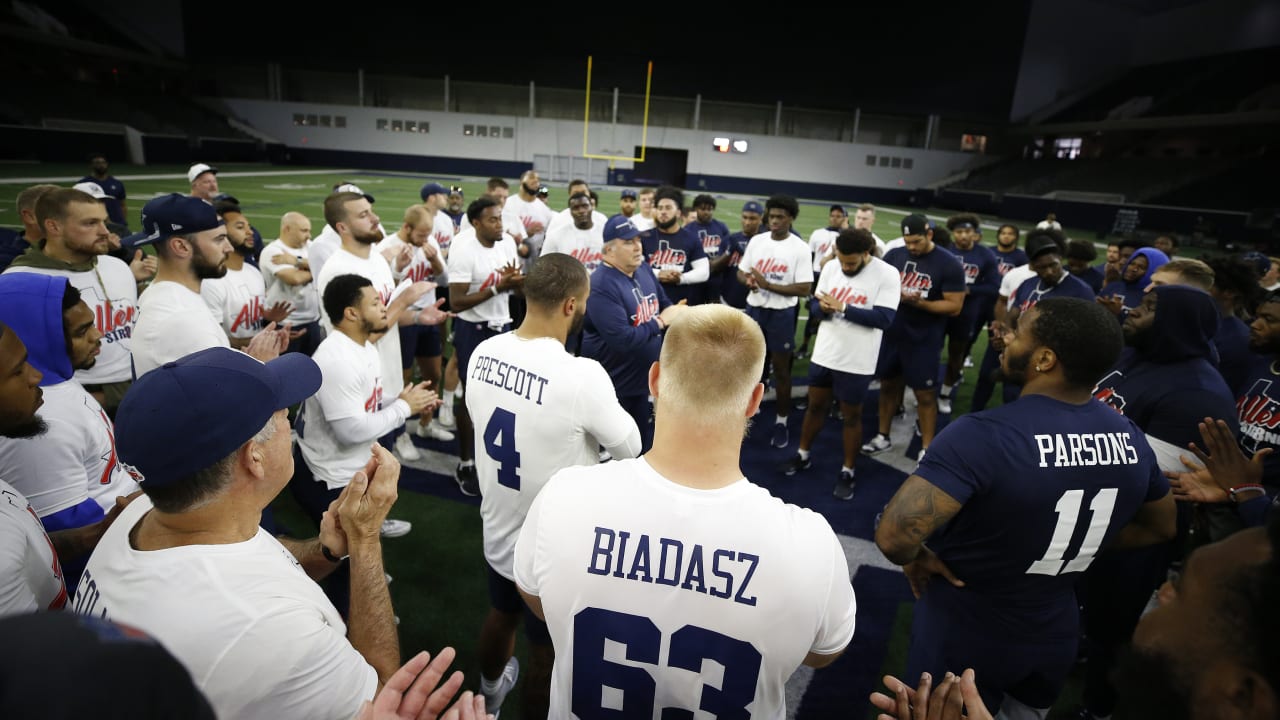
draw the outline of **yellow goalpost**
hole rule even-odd
[[[653,70],[653,61],[648,61],[645,88],[643,122],[639,157],[612,155],[593,154],[588,151],[590,115],[591,109],[590,101],[591,95],[592,55],[587,57],[586,96],[584,118],[583,157],[613,161],[625,161],[644,162],[647,148],[647,135],[650,94]]]

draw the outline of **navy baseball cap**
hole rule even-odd
[[[929,220],[923,215],[919,214],[911,214],[904,217],[901,223],[902,236],[925,235],[930,228]]]
[[[1026,244],[1026,251],[1028,258],[1033,260],[1040,255],[1051,252],[1061,255],[1063,250],[1054,239],[1053,237],[1047,234],[1038,234],[1029,238]]]
[[[450,194],[450,190],[441,184],[434,182],[425,184],[421,189],[420,196],[424,202],[429,196],[437,194],[443,194],[447,196]]]
[[[170,486],[222,460],[259,432],[275,412],[301,402],[318,391],[323,377],[317,363],[301,353],[288,353],[265,364],[242,352],[223,347],[216,347],[193,353],[148,372],[134,382],[118,408],[115,424],[116,447],[121,461],[137,471],[142,488]]]
[[[121,240],[127,247],[135,247],[155,243],[176,235],[186,235],[216,228],[225,224],[212,205],[201,198],[174,193],[148,200],[141,212],[142,231]]]
[[[637,199],[638,195],[636,191],[632,189],[625,189],[621,191],[621,198],[624,199],[630,198],[631,199]]]
[[[764,207],[758,201],[749,201],[744,204],[741,212],[750,212],[764,215]]]
[[[373,195],[366,193],[357,186],[351,183],[343,183],[335,186],[332,193],[349,192],[361,195],[371,204],[376,203]]]
[[[1251,251],[1242,255],[1241,259],[1251,265],[1259,276],[1265,275],[1270,269],[1271,263],[1270,258],[1261,252],[1255,251]]]
[[[603,232],[603,240],[606,242],[617,239],[629,240],[642,234],[635,225],[631,222],[629,218],[621,214],[617,214],[609,218],[606,222]]]

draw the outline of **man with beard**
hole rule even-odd
[[[1144,247],[1136,249],[1124,264],[1121,278],[1105,285],[1095,299],[1123,322],[1126,313],[1139,305],[1142,301],[1144,291],[1149,286],[1151,275],[1170,260],[1163,253],[1153,248]]]
[[[450,306],[457,314],[453,322],[455,355],[461,387],[464,391],[470,382],[470,355],[483,340],[510,330],[512,322],[511,300],[521,289],[524,279],[514,241],[504,234],[503,209],[494,198],[486,196],[473,201],[467,209],[472,228],[456,238],[448,264]],[[474,497],[479,493],[475,464],[475,439],[474,428],[464,402],[456,413],[460,463],[454,473],[462,494]]]
[[[1115,362],[1123,342],[1119,326],[1105,310],[1086,300],[1050,297],[1022,313],[1015,328],[1006,332],[1001,370],[1025,388],[1017,402],[954,420],[938,437],[923,460],[888,503],[876,532],[876,543],[890,561],[903,566],[916,597],[906,677],[928,671],[940,679],[947,668],[975,668],[983,701],[1013,717],[1043,715],[1057,698],[1076,659],[1080,623],[1073,584],[1104,546],[1110,550],[1163,543],[1175,536],[1175,503],[1141,430],[1130,420],[1094,400],[1091,389]]]
[[[655,227],[640,236],[647,261],[671,302],[684,300],[692,306],[702,301],[702,290],[710,276],[709,264],[701,242],[682,224],[683,193],[672,186],[664,186],[655,192]]]
[[[432,216],[432,235],[444,258],[447,258],[455,232],[451,216],[445,211],[450,202],[450,191],[441,184],[432,182],[424,185],[420,190],[423,208]]]
[[[590,293],[590,277],[582,264],[568,255],[546,252],[528,275],[523,287],[528,309],[525,320],[516,330],[482,341],[471,354],[471,380],[464,398],[475,426],[484,428],[483,452],[476,453],[476,468],[482,496],[481,509],[491,608],[480,633],[481,692],[486,698],[488,712],[496,715],[518,675],[519,664],[512,655],[516,629],[523,614],[530,647],[530,668],[525,680],[524,717],[547,717],[553,651],[546,625],[528,611],[514,583],[512,556],[517,536],[534,499],[553,473],[566,467],[596,464],[600,445],[615,459],[631,459],[641,452],[638,426],[617,401],[609,376],[596,360],[569,355],[564,343],[582,327]],[[588,201],[585,192],[573,197]]]
[[[1185,470],[1179,458],[1198,439],[1197,424],[1206,417],[1229,418],[1232,435],[1238,432],[1232,394],[1217,370],[1213,339],[1218,327],[1218,310],[1208,292],[1184,285],[1158,285],[1145,295],[1142,304],[1130,311],[1122,327],[1127,347],[1115,366],[1096,386],[1093,396],[1132,420],[1145,434],[1163,471],[1174,472]],[[1156,547],[1106,554],[1093,563],[1077,586],[1083,613],[1083,630],[1090,643],[1082,698],[1085,709],[1097,718],[1112,714],[1118,688],[1111,686],[1110,675],[1118,650],[1130,638],[1141,613],[1174,558],[1174,547]]]
[[[585,266],[589,273],[594,272],[600,263],[603,243],[603,234],[604,222],[597,222],[595,216],[600,214],[593,211],[589,195],[582,190],[571,196],[568,209],[571,215],[571,223],[558,223],[549,231],[543,247],[543,254],[560,253],[572,256]]]
[[[142,209],[142,232],[127,239],[133,247],[154,243],[158,260],[156,278],[138,299],[139,318],[134,332],[132,346],[135,378],[164,364],[194,352],[212,347],[230,347],[229,338],[212,314],[200,294],[201,281],[223,277],[227,270],[227,259],[233,250],[222,220],[213,207],[202,199],[174,193],[152,199]],[[273,322],[257,333],[243,349],[263,363],[276,357],[289,345],[288,327],[277,329]]]
[[[783,470],[787,476],[811,467],[810,449],[825,421],[833,393],[840,403],[843,421],[842,435],[843,461],[833,492],[836,498],[847,501],[853,497],[855,480],[854,466],[862,436],[862,403],[874,372],[883,330],[891,324],[900,300],[900,280],[896,269],[874,256],[876,246],[869,230],[841,230],[835,241],[836,260],[824,266],[816,284],[815,295],[822,318],[809,368],[809,400],[802,427],[798,454]]]
[[[621,191],[619,202],[620,210],[620,214],[629,219],[633,218],[637,212],[637,194],[636,190],[628,188]]]
[[[465,206],[464,193],[461,186],[450,186],[448,200],[445,210],[445,214],[449,217],[452,222],[454,236],[460,231],[462,222],[465,217]]]
[[[746,313],[760,326],[765,338],[774,376],[776,416],[770,442],[774,448],[785,448],[789,443],[788,419],[791,408],[791,365],[793,357],[799,298],[808,296],[813,282],[813,267],[807,244],[791,231],[799,210],[797,201],[788,195],[774,195],[767,200],[765,206],[769,231],[753,237],[741,259],[737,274],[739,281],[749,289]]]
[[[1016,226],[1009,224],[1004,224],[997,229],[995,252],[999,266],[999,274],[1003,277],[1011,270],[1029,262],[1026,252],[1019,248],[1020,231]]]
[[[27,340],[30,364],[43,374],[41,384],[45,403],[42,415],[50,431],[31,439],[0,439],[0,477],[4,477],[32,503],[33,510],[48,531],[82,527],[100,521],[115,505],[116,498],[138,490],[136,480],[116,461],[113,425],[100,405],[72,376],[75,371],[93,367],[100,350],[102,334],[96,329],[93,314],[78,292],[65,278],[19,273],[0,276],[0,320]],[[65,580],[69,591],[73,591],[84,563],[64,560]]]
[[[250,225],[238,204],[220,200],[214,206],[225,227],[228,240],[233,250],[226,258],[226,272],[220,277],[203,279],[200,292],[209,310],[228,336],[231,347],[237,349],[245,348],[265,323],[278,323],[288,318],[294,308],[286,301],[279,301],[270,307],[265,307],[266,286],[261,271],[251,266],[246,269],[246,256],[250,254],[251,234]]]
[[[338,192],[327,197],[324,204],[325,221],[340,237],[340,247],[326,263],[315,283],[322,299],[329,282],[341,275],[354,274],[368,279],[385,307],[388,318],[388,327],[372,332],[372,338],[381,360],[381,379],[383,393],[388,397],[397,397],[405,385],[402,373],[400,333],[387,331],[402,324],[440,324],[447,316],[432,305],[416,313],[410,308],[435,285],[426,281],[406,282],[398,287],[387,260],[379,253],[372,250],[372,245],[384,238],[379,219],[367,197],[353,192]],[[378,441],[389,449],[393,448],[404,426],[392,426]],[[395,537],[408,531],[408,522],[390,519],[385,530],[387,537]],[[326,310],[322,320],[330,330],[334,316]]]
[[[900,307],[882,341],[875,375],[881,380],[879,404],[878,434],[862,446],[862,452],[873,455],[893,447],[889,435],[894,415],[901,402],[905,387],[912,387],[917,401],[918,418],[917,427],[922,440],[919,457],[923,457],[935,434],[938,414],[937,395],[938,364],[944,340],[947,319],[962,310],[965,287],[964,271],[959,261],[947,250],[937,247],[933,241],[934,233],[924,215],[912,214],[901,220],[904,246],[888,250],[883,259],[899,270],[901,282]]]
[[[730,255],[725,276],[720,292],[724,303],[739,310],[745,310],[747,305],[748,288],[738,280],[737,275],[741,259],[752,237],[758,234],[762,222],[764,210],[763,205],[756,201],[746,201],[741,212],[741,230],[730,235],[727,239]]]
[[[508,226],[521,229],[524,233],[516,238],[519,248],[520,256],[535,262],[541,251],[546,231],[553,217],[553,213],[547,205],[538,198],[538,193],[541,186],[540,178],[536,170],[528,170],[521,175],[519,188],[516,195],[508,197],[504,205],[500,208],[504,222]]]
[[[127,501],[122,500],[99,523],[47,533],[26,497],[0,476],[0,617],[46,610],[59,610],[67,606],[68,592],[64,584],[61,561],[73,561],[90,553]],[[27,349],[15,331],[0,322],[0,437],[7,442],[36,438],[48,431],[48,425],[36,412],[43,405],[42,373],[30,363]]]
[[[979,220],[975,215],[963,214],[948,218],[947,227],[951,234],[954,245],[949,249],[960,261],[964,271],[966,287],[961,313],[948,319],[946,325],[948,356],[943,383],[938,398],[938,412],[950,415],[952,410],[951,399],[952,390],[961,378],[961,370],[982,318],[990,314],[998,294],[1000,280],[999,265],[994,253],[979,242],[982,236]]]
[[[811,234],[808,242],[813,261],[813,272],[816,280],[826,262],[834,256],[836,238],[841,231],[849,227],[848,217],[843,205],[835,204],[829,207],[829,221],[826,227],[815,229]],[[802,357],[808,353],[810,344],[817,332],[822,315],[815,302],[810,301],[808,318],[804,328],[803,345],[797,354]]]
[[[1158,605],[1143,616],[1134,635],[1132,649],[1120,659],[1116,678],[1121,691],[1113,717],[1128,720],[1189,720],[1193,718],[1238,718],[1242,720],[1272,720],[1280,713],[1280,672],[1275,659],[1274,639],[1278,633],[1274,611],[1280,600],[1280,516],[1274,517],[1267,529],[1253,528],[1193,551],[1178,578],[1166,582],[1157,594]],[[933,720],[992,720],[976,685],[982,679],[970,670],[936,684],[924,677],[915,690],[890,675],[883,680],[895,697],[876,692],[872,697],[873,705],[897,720],[915,720],[927,714]]]

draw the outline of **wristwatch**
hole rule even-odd
[[[322,555],[330,562],[336,564],[341,562],[349,557],[349,555],[345,555],[341,557],[335,555],[322,543],[320,543],[322,551]]]

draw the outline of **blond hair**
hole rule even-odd
[[[425,207],[420,205],[412,205],[406,208],[403,218],[403,224],[411,228],[417,228],[424,224],[433,224],[434,217]]]
[[[689,308],[679,315],[667,331],[660,354],[657,405],[658,411],[678,414],[682,421],[705,427],[732,427],[747,420],[746,412],[753,390],[760,381],[766,352],[764,337],[758,325],[742,312],[725,305],[702,305]]]
[[[1215,280],[1215,271],[1205,263],[1197,259],[1179,258],[1169,262],[1158,268],[1156,272],[1172,273],[1178,275],[1182,280],[1184,284],[1208,291],[1212,288]]]

